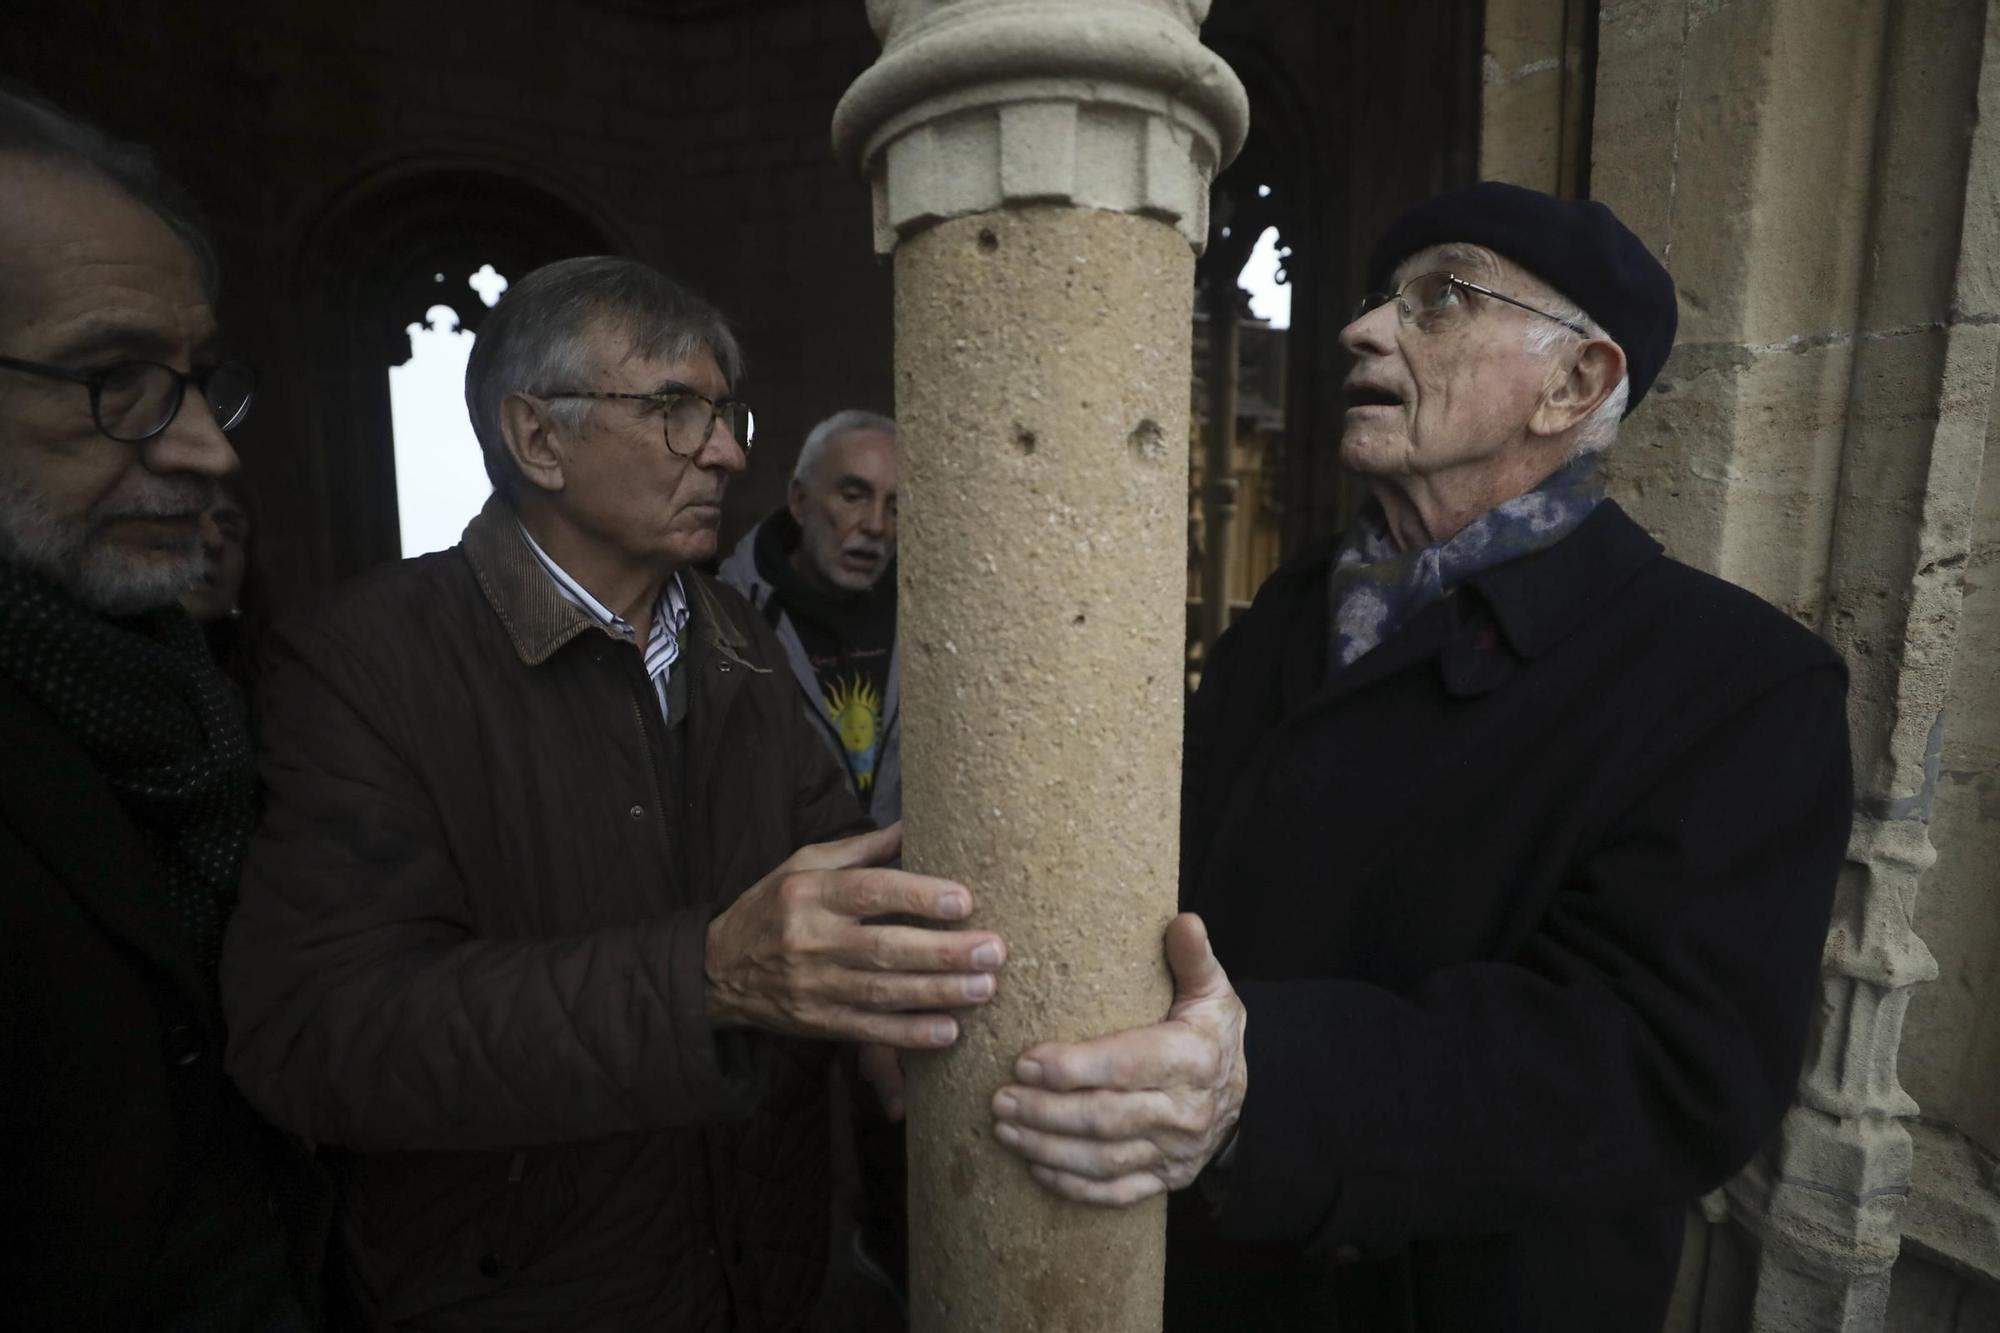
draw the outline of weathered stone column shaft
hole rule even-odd
[[[897,252],[898,405],[903,506],[900,619],[904,666],[906,865],[975,885],[981,925],[1001,931],[1011,948],[999,998],[969,1021],[956,1051],[911,1062],[913,1327],[928,1333],[974,1328],[1044,1332],[1157,1328],[1162,1277],[1161,1203],[1116,1211],[1064,1203],[1032,1182],[1020,1161],[990,1142],[990,1099],[1027,1046],[1158,1022],[1171,998],[1160,939],[1176,904],[1192,256],[1173,228],[1140,217],[1040,207],[953,220],[905,243]]]
[[[1095,1208],[1058,1200],[991,1139],[991,1100],[1027,1046],[1156,1023],[1171,999],[1161,936],[1176,907],[1186,548],[1185,524],[1194,250],[1206,240],[1208,187],[1248,128],[1241,85],[1194,37],[1207,0],[869,0],[884,52],[835,112],[834,142],[872,181],[878,250],[895,253],[906,866],[970,884],[979,925],[1001,931],[1011,951],[996,1000],[967,1017],[953,1051],[909,1060],[913,1328],[922,1333],[1147,1333],[1160,1327],[1165,1207]]]

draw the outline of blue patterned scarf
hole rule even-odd
[[[1337,551],[1329,580],[1332,639],[1327,675],[1332,676],[1399,632],[1419,611],[1440,600],[1471,575],[1555,544],[1579,526],[1603,499],[1603,487],[1596,474],[1594,455],[1584,455],[1565,465],[1535,488],[1475,518],[1449,540],[1399,552],[1394,544],[1379,504],[1372,499],[1364,504]]]

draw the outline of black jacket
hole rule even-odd
[[[295,1328],[299,1317],[278,1236],[279,1185],[308,1182],[305,1168],[249,1110],[223,1073],[224,1038],[212,986],[158,888],[152,853],[80,747],[14,686],[0,681],[0,1071],[0,1180],[10,1237],[0,1256],[0,1327],[70,1331],[150,1328],[181,1318],[215,1330]]]
[[[1773,1130],[1792,1096],[1852,806],[1842,665],[1828,646],[1745,591],[1674,562],[1610,501],[1562,543],[1484,573],[1328,682],[1327,550],[1282,569],[1219,646],[1190,713],[1184,813],[1184,902],[1203,917],[1247,1008],[1248,1097],[1231,1162],[1175,1201],[1170,1256],[1170,1329],[1656,1330],[1665,1314],[1688,1204],[1738,1170]]]

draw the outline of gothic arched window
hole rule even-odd
[[[388,559],[448,544],[485,495],[482,465],[458,394],[446,392],[486,312],[510,280],[556,259],[622,250],[577,204],[501,170],[405,166],[351,189],[312,229],[300,265],[298,301],[315,361],[307,410],[293,414],[302,456],[314,465],[319,526],[329,544],[322,561],[327,576],[339,578]]]

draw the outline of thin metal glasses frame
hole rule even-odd
[[[1412,322],[1420,311],[1403,295],[1412,285],[1429,279],[1442,277],[1446,288],[1455,287],[1514,306],[1554,322],[1584,338],[1595,336],[1590,330],[1575,322],[1558,316],[1525,302],[1445,271],[1436,271],[1412,277],[1392,292],[1370,293],[1362,298],[1353,317],[1358,319],[1375,309],[1392,301],[1396,303],[1399,317],[1404,322]]]

